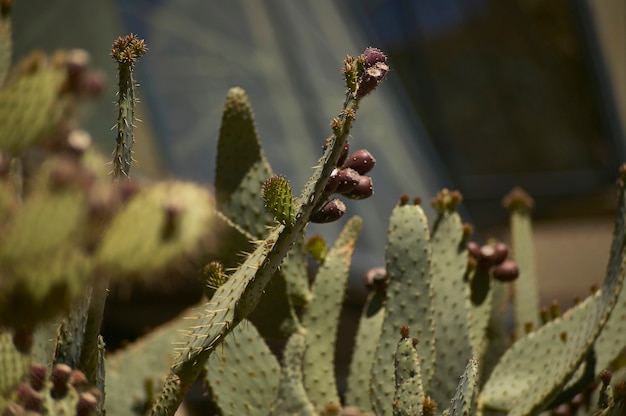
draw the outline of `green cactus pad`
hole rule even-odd
[[[510,345],[512,341],[507,324],[507,312],[510,296],[509,292],[510,286],[508,283],[499,282],[494,279],[491,283],[491,289],[487,299],[481,306],[477,307],[470,306],[469,316],[470,330],[470,335],[472,340],[474,355],[479,358],[480,385],[482,385],[494,368],[501,357]]]
[[[264,181],[262,188],[266,207],[272,214],[276,220],[285,225],[290,226],[293,224],[294,218],[294,203],[291,188],[287,180],[281,176],[273,176]]]
[[[448,414],[450,416],[469,416],[471,410],[473,401],[473,397],[478,381],[478,363],[475,357],[472,357],[467,364],[466,368],[459,381],[454,395],[451,401]]]
[[[28,72],[24,71],[16,78],[8,82],[0,91],[0,113],[3,121],[0,125],[0,148],[16,154],[35,143],[53,130],[64,117],[72,101],[68,94],[62,93],[67,71],[63,65],[52,65],[43,57],[39,55],[34,55],[25,59],[32,61],[28,65],[36,67]]]
[[[434,401],[438,403],[445,403],[453,394],[457,384],[456,380],[460,368],[463,368],[472,355],[472,348],[469,337],[466,304],[469,298],[469,286],[465,283],[463,278],[467,265],[467,252],[463,244],[463,225],[459,214],[447,205],[456,206],[454,199],[446,193],[442,193],[448,198],[440,197],[443,201],[450,200],[440,212],[432,232],[431,243],[432,254],[431,281],[431,289],[435,295],[433,301],[433,305],[435,312],[435,336],[438,345],[445,347],[435,349],[436,353],[434,374],[431,385],[428,391]]]
[[[0,331],[0,397],[7,397],[8,393],[12,391],[28,372],[31,360],[29,354],[24,352],[20,352],[15,346],[13,342],[13,336],[11,332],[7,331]]]
[[[301,322],[306,329],[306,338],[307,348],[304,358],[303,370],[304,374],[304,384],[309,397],[317,405],[318,411],[330,403],[340,404],[339,394],[335,379],[335,346],[338,334],[339,318],[349,276],[350,265],[356,242],[362,226],[363,220],[358,217],[352,217],[346,224],[316,275],[313,286],[313,299],[304,310]]]
[[[304,334],[297,332],[291,335],[285,348],[281,373],[277,396],[271,407],[270,415],[274,416],[291,415],[310,416],[317,415],[313,405],[307,396],[303,383],[302,365],[306,348],[306,339]]]
[[[279,381],[280,365],[261,336],[252,323],[244,321],[234,329],[224,342],[222,352],[212,355],[205,365],[207,373],[207,380],[213,393],[213,399],[220,409],[223,416],[254,415],[267,415],[268,405],[276,397]]]
[[[626,199],[623,186],[619,193],[619,206],[606,276],[602,290],[596,293],[562,315],[520,339],[505,353],[487,381],[479,398],[480,408],[508,411],[510,416],[525,415],[541,410],[560,390],[574,373],[599,335],[617,300],[623,284],[625,256],[624,250],[626,229]]]
[[[409,416],[421,414],[423,403],[425,398],[422,381],[418,355],[415,344],[417,340],[406,337],[399,341],[394,355],[395,375],[395,391],[393,403],[393,416]]]
[[[172,265],[189,255],[197,253],[200,247],[209,243],[208,238],[219,239],[218,235],[213,235],[214,202],[208,190],[195,184],[180,182],[164,182],[144,189],[129,202],[115,217],[103,237],[102,242],[96,254],[96,259],[99,265],[122,275],[145,275]]]
[[[266,225],[271,224],[273,220],[272,215],[265,210],[260,185],[274,174],[263,153],[255,126],[254,115],[248,97],[243,89],[236,87],[229,90],[226,98],[218,142],[215,182],[216,196],[218,208],[236,223],[257,238],[263,238],[267,232]]]
[[[16,213],[0,241],[0,262],[3,276],[0,294],[0,321],[7,325],[34,325],[41,321],[47,320],[69,307],[71,301],[83,291],[90,278],[91,263],[79,245],[86,234],[88,222],[88,209],[85,196],[81,190],[71,188],[55,190],[35,186],[35,189]],[[49,171],[44,167],[35,182],[46,183]]]
[[[512,203],[511,207],[510,226],[512,251],[511,256],[516,262],[521,273],[514,284],[515,288],[513,297],[515,318],[515,335],[519,337],[524,333],[524,326],[529,322],[537,329],[541,324],[539,313],[540,305],[535,259],[530,213],[530,209],[526,206]]]
[[[364,409],[372,409],[372,404],[369,388],[370,376],[375,354],[382,329],[382,325],[384,317],[384,295],[378,292],[373,292],[368,295],[360,320],[349,369],[349,374],[347,380],[346,403]]]
[[[159,389],[168,370],[173,361],[173,350],[177,347],[180,337],[180,333],[188,327],[190,317],[196,317],[197,311],[192,309],[184,312],[178,317],[160,326],[145,336],[137,340],[125,348],[107,356],[106,362],[105,407],[108,415],[133,415],[135,411],[144,412],[153,399],[152,394]]]
[[[379,343],[374,360],[370,388],[375,411],[379,414],[391,414],[394,391],[393,355],[397,345],[397,337],[401,327],[407,324],[411,329],[412,333],[419,341],[417,349],[421,361],[422,375],[425,390],[428,391],[434,367],[435,353],[431,283],[429,278],[431,265],[431,252],[427,219],[420,205],[397,205],[393,210],[390,220],[386,252],[386,263],[388,279],[387,296],[385,304],[386,311]]]
[[[10,14],[4,16],[0,16],[0,87],[2,86],[11,66],[13,45],[12,38],[12,27]]]

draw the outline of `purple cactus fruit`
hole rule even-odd
[[[327,202],[319,211],[315,213],[310,216],[310,221],[314,223],[327,223],[335,221],[342,217],[345,214],[346,210],[345,204],[339,199],[334,199]]]
[[[375,165],[376,161],[369,151],[365,149],[361,149],[353,153],[348,157],[346,159],[343,164],[343,168],[351,168],[358,172],[358,173],[362,175],[368,173]]]
[[[389,71],[389,67],[385,63],[377,62],[376,64],[366,69],[361,78],[359,84],[358,89],[356,93],[356,97],[360,99],[364,97],[374,90],[382,81]]]
[[[76,416],[87,416],[92,415],[95,410],[97,406],[98,400],[94,395],[89,392],[84,392],[79,395],[79,399],[76,405]]]
[[[365,59],[365,63],[366,67],[370,67],[378,63],[387,63],[387,57],[380,49],[372,47],[367,47],[363,53]]]
[[[16,395],[19,401],[23,406],[26,410],[37,411],[41,411],[44,399],[43,395],[35,391],[32,387],[27,384],[23,383],[17,388]]]
[[[509,252],[507,245],[501,242],[497,242],[493,247],[494,251],[494,259],[493,259],[495,264],[498,265],[505,261],[508,256]]]
[[[342,194],[348,198],[358,200],[367,198],[373,195],[374,191],[373,190],[372,179],[368,176],[364,175],[360,176],[358,185],[354,189],[348,193]]]
[[[519,270],[517,265],[514,261],[510,260],[506,260],[498,265],[493,269],[493,277],[497,280],[504,282],[510,282],[516,280],[519,275]]]
[[[479,245],[475,242],[469,242],[467,245],[467,249],[469,254],[476,260],[479,260],[481,257],[481,249]]]
[[[36,391],[40,391],[44,387],[46,378],[46,366],[41,364],[31,364],[29,375],[29,382],[31,387]]]
[[[339,169],[336,175],[337,185],[335,192],[342,194],[346,194],[352,191],[359,185],[360,181],[360,175],[354,170],[350,168],[343,168]]]
[[[72,371],[71,367],[65,364],[56,364],[52,370],[50,379],[52,383],[52,386],[50,394],[54,399],[58,399],[63,397],[67,394],[68,390],[68,384]]]

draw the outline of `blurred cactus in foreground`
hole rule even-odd
[[[349,213],[343,200],[372,197],[375,156],[365,149],[350,151],[349,134],[362,100],[376,89],[389,71],[386,55],[374,47],[344,61],[345,98],[311,177],[300,193],[295,195],[287,179],[274,173],[263,152],[250,102],[241,87],[228,90],[218,144],[214,194],[201,185],[173,180],[149,183],[130,179],[136,95],[133,67],[147,48],[145,42],[132,34],[115,41],[112,52],[119,69],[119,107],[112,176],[104,158],[91,148],[89,134],[78,129],[75,113],[78,103],[102,91],[102,77],[88,67],[88,56],[82,51],[60,52],[49,58],[37,52],[11,68],[10,1],[0,1],[0,266],[0,415],[174,415],[191,386],[200,379],[215,410],[222,415],[537,415],[623,415],[626,404],[623,351],[626,346],[626,294],[623,290],[626,231],[625,167],[620,174],[616,225],[604,286],[564,313],[556,304],[544,313],[539,312],[530,216],[533,200],[518,188],[504,199],[511,214],[512,247],[495,240],[480,244],[470,241],[472,229],[456,211],[463,198],[458,191],[442,190],[431,202],[438,215],[429,223],[418,197],[401,196],[389,219],[384,265],[368,272],[365,281],[369,293],[360,320],[345,392],[335,377],[335,350],[339,334],[339,322],[356,242],[364,222],[356,216],[348,219],[334,244],[327,244],[320,236],[306,237],[307,224],[334,222]],[[197,276],[203,300],[129,345],[106,356],[100,328],[109,282],[121,279],[151,280],[173,272]],[[515,310],[514,329],[509,328],[503,314],[511,302]]]

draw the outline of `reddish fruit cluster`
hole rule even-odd
[[[337,193],[351,199],[359,200],[367,198],[373,195],[373,186],[371,177],[366,175],[374,166],[376,161],[369,151],[362,149],[355,152],[348,156],[349,148],[348,142],[346,140],[337,164],[337,167],[332,171],[324,190],[324,194],[329,195]],[[310,220],[315,223],[325,223],[334,221],[340,218],[345,212],[346,208],[344,203],[338,199],[332,199],[325,204],[319,211],[311,215]]]
[[[362,55],[363,59],[363,72],[359,81],[356,93],[357,98],[362,98],[375,89],[382,81],[389,71],[389,67],[387,64],[387,57],[379,48],[367,47]]]
[[[507,260],[509,252],[508,247],[503,243],[499,242],[493,245],[488,244],[481,246],[474,242],[468,242],[467,248],[470,255],[476,262],[476,267],[480,269],[487,270],[492,269],[492,276],[497,280],[504,282],[509,282],[517,279],[519,272],[517,265],[513,260]]]
[[[3,414],[23,414],[26,410],[35,415],[46,413],[45,403],[47,402],[45,395],[49,394],[53,400],[63,400],[69,393],[70,387],[78,391],[78,401],[75,414],[79,416],[86,416],[94,414],[101,395],[97,389],[88,389],[88,383],[84,374],[78,370],[72,370],[67,364],[59,364],[55,365],[50,376],[50,387],[49,392],[45,392],[46,384],[46,365],[32,364],[28,381],[19,385],[16,391],[17,403],[10,404]]]

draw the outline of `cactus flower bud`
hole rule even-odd
[[[346,210],[345,204],[339,199],[334,199],[327,202],[319,211],[315,213],[310,216],[310,221],[314,223],[326,223],[335,221],[342,217],[345,214]]]
[[[365,149],[361,149],[356,151],[346,158],[343,164],[343,168],[351,168],[358,172],[358,173],[362,175],[368,173],[375,165],[376,161],[369,151]]]
[[[376,267],[367,271],[364,277],[365,286],[369,290],[374,290],[381,294],[385,292],[387,285],[388,281],[386,269],[383,267]]]

